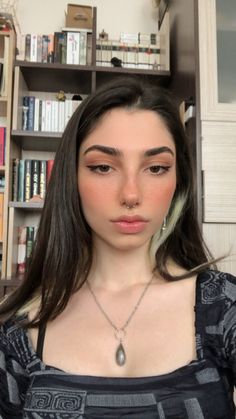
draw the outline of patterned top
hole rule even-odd
[[[44,364],[37,356],[31,345],[25,330],[11,320],[4,323],[0,329],[0,419],[34,418],[63,419],[215,419],[235,419],[235,407],[233,401],[233,389],[236,382],[236,278],[229,274],[208,270],[198,275],[196,286],[195,319],[197,359],[170,373],[151,377],[129,378],[114,378],[73,375]]]

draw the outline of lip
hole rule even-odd
[[[137,215],[127,216],[128,215],[125,215],[121,216],[117,218],[112,220],[114,222],[125,222],[129,223],[138,222],[147,222],[148,220],[141,216]]]
[[[143,218],[144,217],[136,216],[122,216],[112,221],[117,231],[121,233],[132,234],[139,233],[143,231],[146,227],[148,220]]]

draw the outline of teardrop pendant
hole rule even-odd
[[[116,353],[116,361],[117,365],[122,366],[125,364],[126,360],[126,356],[124,348],[122,344],[123,343],[120,343],[117,348]]]

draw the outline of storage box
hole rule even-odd
[[[86,6],[75,4],[67,4],[66,25],[66,27],[75,28],[88,29],[92,29],[93,25],[92,7],[90,6]]]

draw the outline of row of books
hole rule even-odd
[[[2,166],[5,164],[5,160],[6,142],[6,127],[0,127],[0,166]]]
[[[97,40],[96,49],[96,64],[99,66],[111,66],[116,65],[115,60],[117,61],[117,67],[118,66],[129,68],[152,69],[160,69],[160,46],[158,43],[157,45],[147,44],[124,43],[117,41],[101,40]]]
[[[13,201],[24,202],[34,201],[39,202],[45,198],[47,186],[49,181],[54,161],[55,160],[41,160],[19,159],[17,158],[13,160],[13,176],[12,197]]]
[[[20,274],[24,274],[26,270],[27,264],[31,256],[34,242],[37,232],[38,227],[34,226],[19,226],[18,229],[18,244],[17,265],[17,272]]]
[[[55,32],[52,34],[45,35],[37,34],[28,34],[20,35],[17,39],[17,59],[33,62],[70,64],[85,65],[92,65],[92,33],[85,29],[81,29],[80,31],[71,31],[70,28],[66,28],[60,32]]]
[[[24,96],[23,101],[22,116],[23,114],[22,123],[22,130],[35,131],[58,132],[63,132],[65,127],[75,110],[80,104],[82,100],[76,100],[66,99],[65,101],[51,100],[42,100],[34,96]]]

